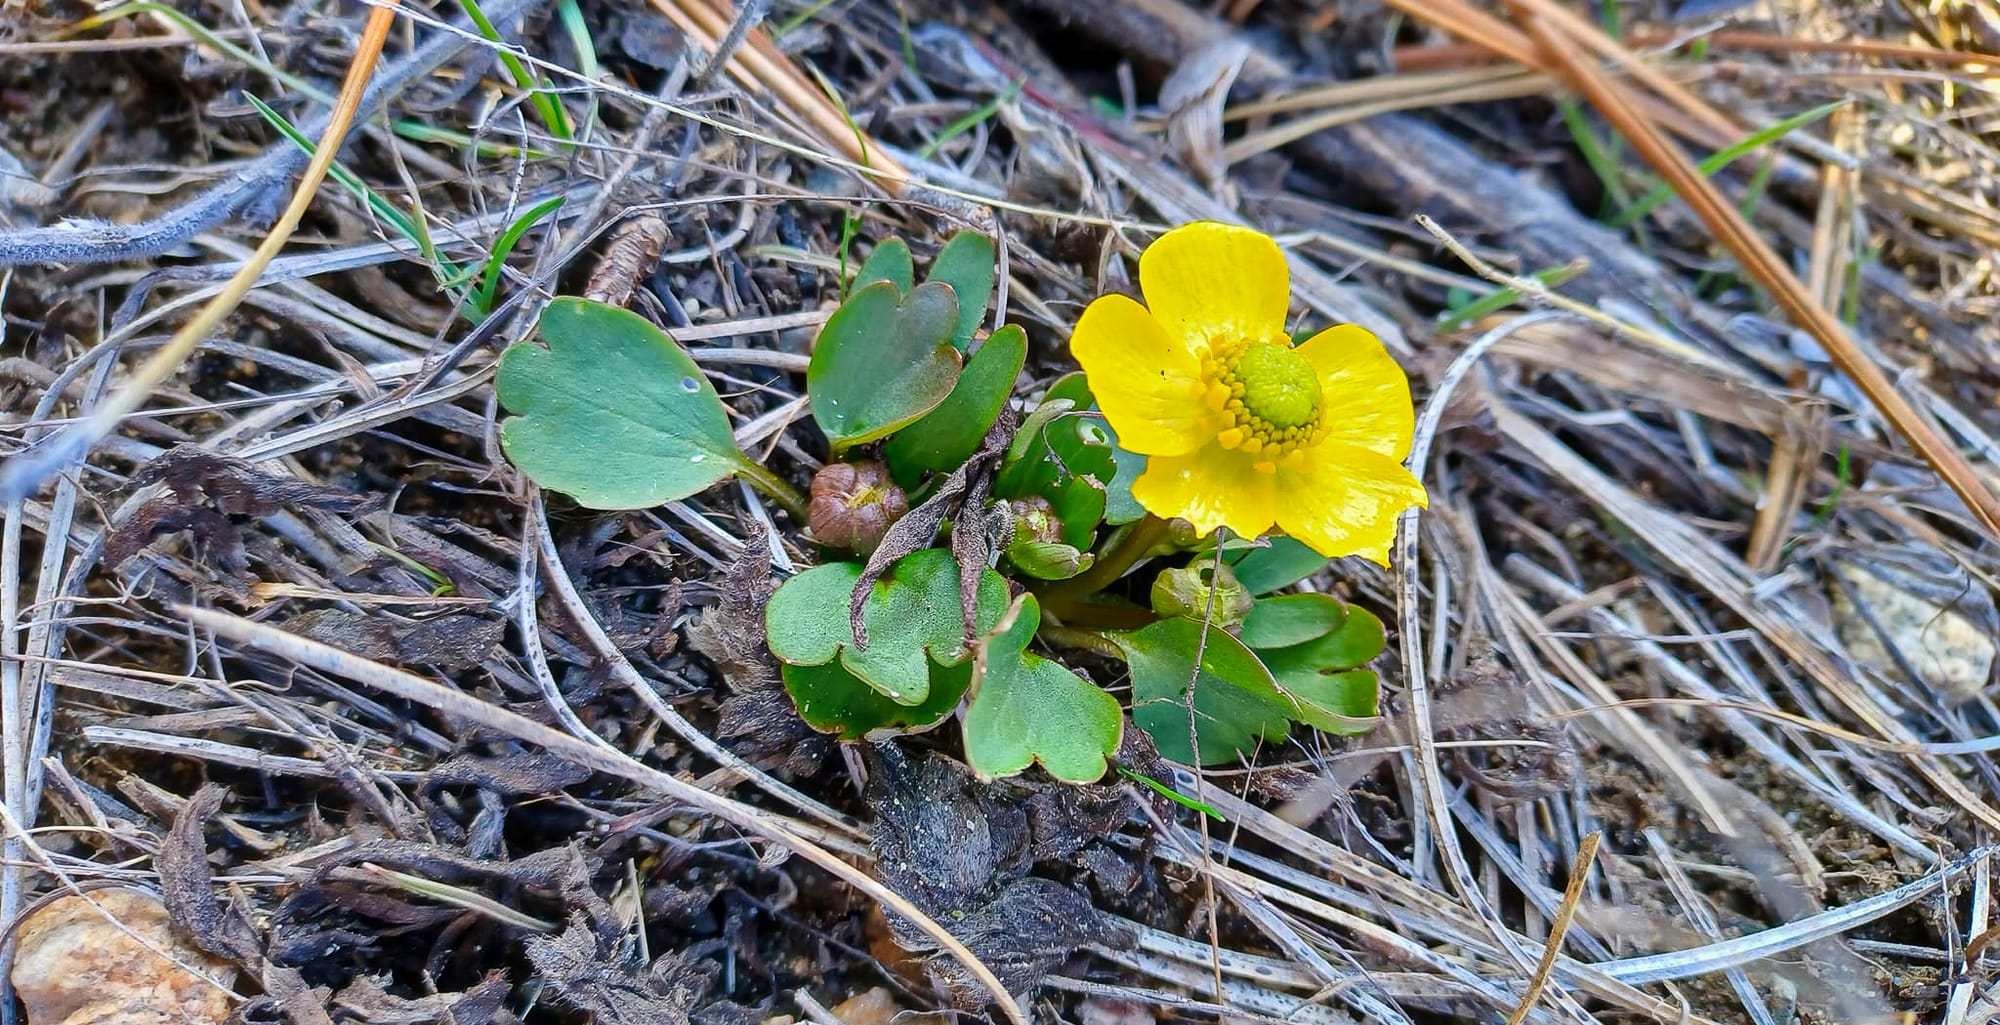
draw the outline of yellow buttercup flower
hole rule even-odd
[[[1362,555],[1384,565],[1400,512],[1427,504],[1425,489],[1402,463],[1412,446],[1414,415],[1407,377],[1376,337],[1356,325],[1335,326],[1294,347],[1286,331],[1290,273],[1276,242],[1256,231],[1220,223],[1199,221],[1168,231],[1143,252],[1138,273],[1146,305],[1118,293],[1095,299],[1078,321],[1070,343],[1101,409],[1125,449],[1150,457],[1131,491],[1138,503],[1156,516],[1185,518],[1203,535],[1223,526],[1248,539],[1263,535],[1275,526],[1327,557]]]

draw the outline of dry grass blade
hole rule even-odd
[[[1571,875],[1556,916],[1551,924],[1543,955],[1518,1006],[1508,1018],[1507,1025],[1521,1025],[1530,1013],[1548,981],[1561,950],[1564,938],[1574,918],[1584,890],[1584,885],[1593,866],[1602,837],[1600,832],[1592,832],[1584,837],[1571,870]]]
[[[725,68],[746,87],[771,94],[812,128],[821,142],[868,171],[893,195],[899,195],[913,179],[908,171],[868,136],[832,103],[826,92],[807,79],[776,47],[761,28],[750,28],[742,37],[743,43],[727,53]],[[730,34],[740,14],[728,0],[653,0],[654,6],[713,54]]]
[[[1024,1014],[991,969],[942,926],[898,894],[845,861],[753,809],[702,790],[674,776],[645,765],[621,753],[572,736],[444,686],[273,627],[212,610],[183,606],[174,610],[196,626],[243,645],[361,682],[419,705],[499,731],[578,765],[645,786],[661,795],[686,804],[746,832],[771,840],[828,872],[917,925],[972,973],[1015,1025],[1029,1025]]]
[[[1921,417],[1829,311],[1818,305],[1781,257],[1755,231],[1736,208],[1653,123],[1635,109],[1625,89],[1590,62],[1575,58],[1569,48],[1581,40],[1552,26],[1530,11],[1522,10],[1523,20],[1546,56],[1675,190],[1749,273],[1798,324],[1816,339],[1842,371],[1851,377],[1886,420],[1955,491],[1990,535],[2000,536],[2000,499],[1982,482],[1964,456]]]
[[[1677,44],[1705,43],[1713,50],[1738,50],[1793,54],[1829,54],[1960,67],[2000,68],[2000,55],[1964,50],[1949,50],[1928,46],[1904,45],[1872,40],[1826,40],[1794,37],[1740,29],[1722,29],[1692,35],[1641,27],[1625,36],[1630,46],[1649,47]],[[1395,47],[1391,51],[1391,63],[1400,70],[1417,71],[1456,67],[1491,60],[1493,51],[1476,43],[1454,44],[1421,44]]]
[[[97,441],[113,432],[126,416],[138,409],[243,300],[297,228],[325,176],[339,154],[395,18],[395,0],[372,8],[329,120],[313,156],[282,215],[261,244],[202,311],[174,334],[173,338],[143,364],[130,379],[88,418],[51,438],[47,448],[13,458],[0,471],[0,502],[9,496],[31,494],[45,479],[86,454]]]

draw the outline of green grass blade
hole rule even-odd
[[[1580,154],[1604,187],[1608,200],[1618,210],[1628,209],[1632,199],[1623,179],[1623,167],[1611,151],[1611,143],[1597,133],[1585,117],[1582,107],[1575,100],[1564,100],[1559,105],[1559,112]]]
[[[1450,309],[1439,317],[1434,327],[1437,332],[1447,332],[1507,307],[1523,298],[1523,293],[1513,287],[1503,287]],[[1532,272],[1529,276],[1551,288],[1557,287],[1580,275],[1587,268],[1579,263]]]
[[[1205,814],[1218,821],[1225,821],[1224,816],[1211,806],[1205,803],[1183,795],[1155,779],[1121,766],[1116,770],[1124,777],[1149,788],[1168,800]]]
[[[775,26],[771,31],[771,38],[775,40],[796,29],[839,0],[814,0],[816,1]]]
[[[543,85],[521,60],[507,48],[508,44],[475,0],[459,0],[459,4],[484,38],[496,45],[496,53],[517,87],[526,92],[528,101],[551,134],[567,143],[573,141],[573,130],[566,113],[557,97],[544,89]]]
[[[558,0],[555,9],[559,21],[572,43],[577,63],[576,70],[587,81],[596,82],[603,71],[598,61],[593,37],[576,0]],[[597,91],[593,90],[589,93],[583,124],[587,126],[595,123],[598,103]]]
[[[919,156],[929,158],[948,142],[994,116],[1003,104],[1013,101],[1019,94],[1024,84],[1018,81],[1012,83],[998,95],[947,125],[937,136],[925,144],[917,151]]]
[[[564,204],[566,196],[553,196],[532,207],[510,225],[497,240],[494,248],[485,265],[480,283],[473,297],[472,306],[481,321],[490,313],[500,280],[503,276],[503,265],[522,237],[536,224]]]
[[[1844,99],[1825,104],[1785,119],[1755,133],[1699,162],[1698,169],[1705,175],[1713,175],[1739,158],[1767,145],[1788,134],[1825,118],[1852,101]],[[1613,227],[1628,228],[1675,195],[1670,185],[1662,182],[1612,220]]]
[[[423,221],[406,213],[370,187],[350,170],[336,162],[328,168],[328,175],[364,203],[379,218],[418,249],[442,287],[449,289],[464,281],[467,273],[445,258],[436,248]],[[279,132],[310,157],[318,147],[278,112],[256,96],[246,93],[246,100]]]

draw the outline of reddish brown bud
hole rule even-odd
[[[908,511],[907,497],[879,461],[827,463],[813,478],[808,515],[809,530],[815,540],[824,545],[865,553],[874,550],[891,525]]]

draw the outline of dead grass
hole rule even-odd
[[[0,179],[0,455],[12,485],[0,534],[0,727],[7,836],[0,919],[52,889],[115,880],[160,884],[181,912],[237,901],[195,935],[247,964],[268,1014],[323,1022],[634,1016],[665,1022],[814,1018],[857,990],[885,984],[905,1008],[1096,1023],[1175,1017],[1267,1021],[1991,1022],[2000,1011],[1989,953],[2000,717],[1992,696],[1995,440],[1993,73],[1977,16],[1875,5],[1785,4],[1722,23],[1670,23],[1649,5],[1623,6],[1616,39],[1554,0],[1500,7],[1251,0],[1215,17],[1176,1],[935,5],[777,3],[751,28],[725,0],[619,7],[496,21],[578,124],[574,141],[552,133],[482,42],[442,48],[454,10],[401,9],[377,78],[398,81],[340,162],[429,235],[430,255],[396,232],[390,215],[331,184],[234,314],[132,413],[113,398],[248,258],[269,215],[231,177],[293,153],[237,96],[247,89],[302,126],[324,109],[297,85],[338,80],[362,16],[338,7],[181,7],[239,53],[154,10],[73,40],[74,9],[24,10],[0,46],[0,145],[22,168]],[[493,442],[492,357],[552,294],[628,295],[714,370],[748,444],[795,478],[817,466],[798,369],[843,263],[890,233],[927,245],[966,225],[1003,240],[1002,320],[1027,326],[1043,378],[1069,367],[1059,342],[1084,301],[1130,282],[1130,258],[1157,227],[1205,217],[1251,221],[1287,241],[1306,319],[1363,323],[1407,361],[1426,405],[1419,460],[1433,506],[1404,533],[1394,574],[1343,565],[1311,582],[1393,615],[1399,642],[1383,730],[1350,743],[1303,735],[1240,770],[1158,772],[1217,821],[1133,788],[976,787],[939,767],[950,737],[845,752],[809,735],[762,676],[761,646],[727,633],[774,574],[813,558],[784,517],[734,486],[648,513],[598,517],[544,500],[508,469]],[[433,264],[477,265],[521,212],[553,194],[569,200],[515,249],[494,314],[473,325],[442,296]],[[924,831],[892,816],[935,806],[1027,853],[968,866],[966,849],[886,846]],[[1072,935],[997,915],[1041,879],[1092,897],[1098,919]],[[1844,98],[1839,113],[1706,175],[1691,163],[1799,111]],[[1622,231],[1606,223],[1659,173],[1680,195]],[[69,214],[117,222],[90,240],[34,228]],[[930,900],[953,871],[973,880],[955,919]],[[1438,330],[1439,312],[1506,291],[1462,329]],[[926,975],[895,952],[894,937],[934,958]]]

